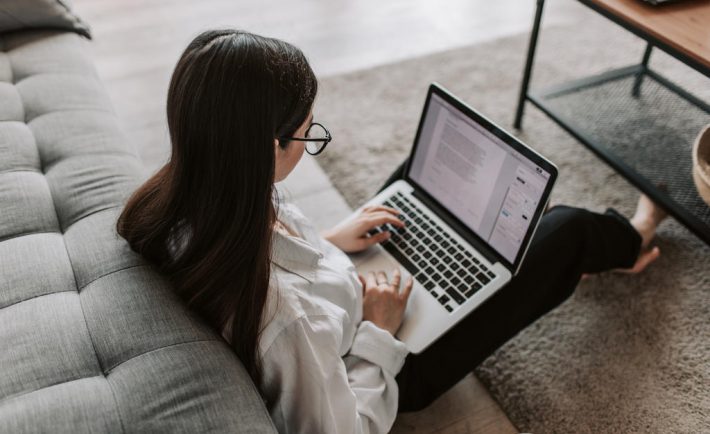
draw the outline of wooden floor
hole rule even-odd
[[[74,0],[76,10],[92,27],[94,38],[92,46],[98,71],[106,86],[126,130],[137,147],[150,173],[166,161],[169,149],[164,110],[168,81],[176,60],[189,41],[202,30],[221,27],[233,27],[283,39],[293,43],[304,51],[317,74],[321,77],[361,69],[529,31],[535,2],[518,0],[449,0],[442,2],[426,0],[79,0]],[[400,415],[392,432],[398,433],[511,433],[517,431],[475,376],[469,375],[423,412]],[[297,198],[304,212],[319,209],[315,224],[326,225],[336,222],[349,210],[315,162],[304,159],[287,181],[289,189]],[[568,0],[548,0],[545,13],[544,26],[582,22],[589,14],[581,5]]]
[[[96,64],[119,114],[137,144],[146,164],[154,168],[165,160],[169,147],[165,129],[164,105],[169,77],[177,59],[190,40],[201,31],[209,28],[232,27],[281,38],[295,44],[305,52],[317,74],[321,77],[369,67],[527,31],[531,26],[534,2],[519,0],[448,0],[444,3],[428,0],[104,0],[74,0],[76,10],[92,26]],[[544,19],[545,26],[578,21],[586,17],[584,7],[568,0],[549,0]]]

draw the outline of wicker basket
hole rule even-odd
[[[693,178],[700,197],[710,206],[710,124],[701,131],[694,144],[692,152],[693,168]]]

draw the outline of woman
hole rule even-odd
[[[154,263],[172,282],[179,296],[228,340],[261,390],[274,422],[282,432],[387,432],[399,411],[422,409],[473,369],[504,342],[569,296],[582,275],[620,267],[637,273],[658,256],[658,249],[647,250],[663,214],[644,197],[630,222],[610,209],[604,215],[567,207],[554,207],[542,220],[523,267],[515,279],[420,355],[411,355],[394,336],[401,322],[413,281],[400,282],[399,270],[360,276],[344,252],[356,252],[388,238],[386,233],[369,238],[368,230],[386,223],[402,226],[393,209],[381,207],[368,208],[355,219],[319,235],[295,206],[278,203],[274,185],[287,177],[307,149],[312,155],[321,152],[330,138],[324,128],[313,122],[313,105],[317,88],[316,78],[301,51],[285,42],[234,30],[205,31],[189,45],[178,62],[169,87],[167,111],[172,148],[171,160],[131,196],[118,222],[118,232],[129,241],[132,248]]]

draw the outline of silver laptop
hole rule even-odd
[[[399,209],[406,226],[400,230],[389,224],[371,231],[389,230],[393,235],[388,241],[351,257],[359,272],[384,270],[388,273],[399,264],[403,272],[403,283],[409,274],[415,277],[415,282],[402,325],[396,336],[414,353],[419,353],[503,286],[517,273],[544,209],[557,176],[557,169],[553,164],[435,83],[430,86],[404,178],[395,182],[361,207],[350,218],[354,217],[366,206],[382,204]]]

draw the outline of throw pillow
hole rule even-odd
[[[32,28],[51,29],[64,29],[76,32],[90,39],[91,38],[89,26],[73,13],[68,0],[1,0],[0,5],[0,33]]]

